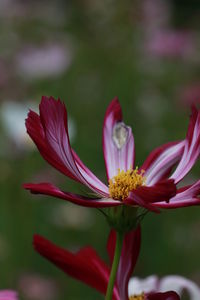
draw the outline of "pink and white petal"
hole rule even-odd
[[[187,133],[184,151],[181,159],[176,169],[172,175],[171,178],[175,179],[175,183],[177,183],[188,173],[195,163],[198,158],[199,158],[200,152],[200,111],[199,111],[194,107],[192,107],[192,112]]]
[[[134,140],[131,128],[127,126],[123,123],[122,116],[122,112],[121,107],[117,98],[115,98],[110,104],[107,109],[104,120],[103,131],[103,147],[104,157],[107,175],[108,180],[110,179],[118,173],[118,169],[126,171],[129,169],[134,167],[135,153],[134,144]]]
[[[157,148],[149,154],[149,155],[140,169],[145,171],[146,183],[147,186],[151,186],[155,184],[155,183],[169,175],[170,172],[173,166],[180,160],[183,153],[185,142],[186,141],[180,141],[176,142],[171,142],[163,145]]]
[[[74,203],[81,206],[92,207],[106,207],[117,206],[122,204],[120,201],[114,200],[110,198],[91,198],[67,192],[61,191],[60,189],[53,185],[49,183],[41,183],[37,184],[27,183],[22,185],[24,186],[23,187],[31,192],[31,193],[36,194],[42,194],[55,197],[58,198]]]
[[[81,175],[86,179],[88,183],[95,187],[96,190],[99,191],[100,194],[104,194],[104,196],[108,197],[109,195],[109,193],[108,186],[107,186],[92,173],[91,170],[88,169],[80,159],[78,155],[72,150],[75,161]]]
[[[12,290],[1,290],[0,293],[0,300],[18,300],[18,297],[17,292],[16,292]]]
[[[167,276],[163,278],[160,280],[159,289],[162,292],[164,292],[170,289],[176,291],[180,296],[181,297],[183,293],[184,289],[185,290],[188,292],[190,300],[195,300],[200,299],[200,288],[193,282],[183,277],[175,275],[170,275],[172,276]]]
[[[71,178],[80,182],[65,165],[62,160],[57,153],[56,154],[48,143],[47,143],[44,130],[39,116],[35,112],[31,111],[30,111],[26,120],[26,125],[27,131],[30,136],[36,145],[40,153],[45,160],[58,170],[67,176]]]
[[[41,255],[50,261],[67,274],[72,277],[83,282],[91,287],[96,289],[100,292],[105,295],[109,278],[110,270],[97,254],[95,250],[90,247],[85,247],[75,254],[67,250],[61,248],[44,238],[35,234],[33,242],[35,250]],[[118,292],[116,288],[114,290],[114,300],[119,300]]]
[[[119,293],[120,299],[126,300],[130,299],[128,297],[128,285],[130,277],[133,271],[138,258],[141,242],[141,230],[139,226],[138,228],[129,232],[125,234],[121,255],[121,256],[118,269],[117,274],[116,282],[119,290]],[[113,230],[111,230],[108,240],[107,245],[107,249],[110,259],[110,263],[112,264],[116,242],[116,232]]]
[[[161,208],[178,208],[196,205],[200,205],[200,197],[199,199],[200,193],[200,181],[199,179],[196,183],[190,186],[181,188],[178,191],[177,189],[177,194],[173,197],[172,197],[168,203],[164,202],[159,202],[155,203],[155,206]]]
[[[26,120],[26,127],[28,133],[35,143],[44,159],[46,160],[57,169],[66,175],[75,180],[87,186],[95,192],[103,196],[107,196],[107,194],[99,189],[99,180],[98,183],[97,189],[95,185],[98,180],[94,180],[94,176],[91,177],[92,172],[88,173],[87,171],[87,178],[85,178],[81,172],[82,167],[80,171],[73,155],[69,140],[67,124],[67,112],[64,104],[58,99],[57,101],[52,97],[48,98],[43,96],[40,105],[40,117],[35,112],[30,111]],[[86,180],[90,178],[90,183]]]

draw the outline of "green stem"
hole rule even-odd
[[[123,242],[123,233],[121,232],[117,232],[117,236],[115,250],[114,258],[113,260],[112,267],[110,275],[109,282],[107,288],[107,290],[105,300],[112,300],[113,290],[116,277],[117,272],[120,259]]]

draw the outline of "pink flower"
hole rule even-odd
[[[1,290],[0,293],[0,300],[18,300],[18,297],[16,292],[11,290]]]
[[[195,54],[194,53],[194,42],[192,36],[192,34],[187,32],[182,31],[168,30],[161,30],[159,31],[154,33],[151,37],[147,43],[147,49],[150,53],[163,57],[179,57],[177,58],[183,57],[187,57],[186,58],[190,57]]]
[[[106,185],[95,176],[83,163],[71,147],[69,141],[67,123],[67,112],[63,103],[59,100],[56,101],[53,97],[42,97],[40,108],[40,114],[30,111],[26,120],[26,124],[27,132],[35,143],[44,159],[55,168],[68,177],[88,187],[96,196],[92,198],[63,191],[50,183],[44,183],[34,184],[30,183],[24,184],[24,188],[29,190],[33,193],[44,194],[63,199],[83,206],[96,207],[111,207],[125,205],[134,206],[132,207],[140,206],[153,211],[159,211],[159,208],[175,208],[200,204],[200,200],[198,196],[200,192],[200,179],[193,185],[184,187],[177,190],[176,186],[188,173],[195,163],[199,156],[200,152],[200,113],[193,107],[186,138],[180,141],[170,142],[159,147],[151,152],[140,168],[135,167],[135,149],[134,140],[131,128],[125,125],[122,118],[122,113],[120,105],[116,98],[110,104],[106,112],[103,127],[103,148],[108,184]],[[177,165],[174,171],[171,172],[175,165]]]
[[[68,251],[58,247],[44,238],[38,235],[34,235],[34,244],[35,250],[70,276],[81,281],[105,295],[109,278],[110,270],[110,265],[112,265],[116,240],[116,236],[115,231],[111,231],[107,245],[107,249],[110,260],[110,264],[108,265],[101,259],[93,248],[89,247],[82,248],[80,251],[74,254]],[[153,290],[147,293],[143,293],[143,291],[138,295],[133,291],[128,296],[128,286],[129,280],[135,266],[138,256],[140,248],[140,228],[137,229],[126,234],[123,242],[123,246],[118,270],[116,278],[116,281],[113,292],[113,300],[130,300],[134,299],[149,300],[177,300],[181,298],[173,291],[163,293]]]

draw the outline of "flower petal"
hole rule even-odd
[[[139,254],[141,241],[141,231],[139,226],[136,230],[133,230],[125,234],[121,255],[120,261],[117,274],[117,278],[116,280],[119,291],[120,300],[121,299],[126,300],[130,299],[128,297],[128,285],[130,277],[134,269]],[[110,259],[111,265],[113,260],[116,241],[116,233],[113,229],[109,236],[108,242],[107,245],[107,249]]]
[[[33,242],[35,250],[62,270],[70,276],[85,283],[86,284],[96,289],[100,292],[105,295],[109,278],[109,269],[103,261],[91,247],[87,247],[82,249],[78,252],[74,254],[57,246],[46,239],[36,234]],[[117,289],[115,287],[114,292],[114,300],[119,300]]]
[[[104,120],[103,131],[103,144],[104,158],[106,167],[107,175],[108,180],[114,176],[118,173],[118,169],[126,171],[129,169],[134,167],[135,152],[134,147],[134,140],[131,128],[125,125],[122,120],[122,111],[119,102],[116,97],[110,104],[107,109]]]
[[[160,181],[152,186],[143,186],[139,187],[135,190],[134,190],[130,193],[130,197],[124,200],[125,204],[142,206],[148,209],[153,211],[158,212],[156,206],[155,208],[155,203],[160,201],[167,202],[176,194],[176,187],[173,180],[169,179],[168,180],[164,180]]]
[[[200,181],[199,179],[196,183],[190,186],[181,188],[178,191],[177,189],[177,194],[173,197],[172,197],[168,203],[164,202],[158,202],[154,205],[160,208],[176,208],[190,206],[196,205],[200,205],[200,198],[198,197],[200,194]]]
[[[140,169],[145,170],[146,184],[148,186],[150,186],[154,184],[160,180],[166,178],[169,174],[172,168],[181,158],[184,149],[185,141],[179,141],[177,142],[171,142],[163,145],[157,148],[149,154],[149,155]]]
[[[181,300],[179,296],[174,292],[172,291],[168,291],[170,292],[160,293],[150,293],[148,296],[147,294],[145,299],[148,300]]]
[[[40,105],[40,116],[34,112],[30,111],[26,120],[26,127],[28,133],[35,143],[44,159],[48,161],[51,165],[67,176],[81,183],[87,185],[91,189],[99,194],[106,196],[108,195],[106,186],[97,179],[95,175],[90,171],[85,167],[85,171],[83,167],[83,162],[80,167],[80,160],[76,164],[77,154],[75,158],[70,145],[67,124],[67,112],[64,104],[59,100],[56,101],[53,97],[48,98],[43,96]]]
[[[121,205],[121,202],[110,198],[89,198],[79,195],[67,192],[64,192],[55,186],[49,183],[41,183],[37,184],[27,183],[22,186],[26,189],[31,191],[31,193],[38,194],[42,194],[51,196],[72,202],[79,205],[89,207],[107,207]]]
[[[1,290],[0,293],[0,300],[17,300],[18,298],[17,293],[15,291],[9,290]]]
[[[176,291],[181,297],[184,290],[185,290],[188,292],[190,300],[195,300],[200,299],[200,288],[193,282],[183,277],[175,275],[170,275],[172,276],[167,276],[163,278],[160,282],[159,290],[164,292],[170,289]]]
[[[198,158],[199,158],[200,152],[200,111],[199,111],[194,107],[192,107],[192,113],[190,119],[189,125],[185,142],[185,146],[183,154],[181,160],[178,165],[171,177],[175,180],[175,183],[177,183],[188,173],[195,163]]]
[[[146,278],[142,279],[137,277],[132,277],[129,282],[128,289],[129,294],[130,296],[135,294],[136,295],[142,294],[143,292],[148,293],[152,292],[153,291],[157,291],[158,284],[159,280],[157,276],[153,275],[151,275]]]
[[[86,179],[88,183],[96,187],[94,188],[99,191],[100,194],[102,194],[102,191],[104,196],[108,196],[109,195],[108,186],[107,186],[94,175],[83,163],[80,159],[78,155],[72,150],[75,161],[81,175]]]

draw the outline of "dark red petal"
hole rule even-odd
[[[103,261],[99,257],[96,253],[91,247],[87,247],[82,249],[78,253],[74,254],[57,246],[46,239],[38,235],[34,235],[33,243],[35,250],[58,267],[59,268],[70,276],[85,283],[86,284],[96,289],[103,294],[107,293],[106,292],[109,275],[109,269]],[[117,293],[115,289],[115,295],[114,299],[118,300]]]
[[[161,208],[168,208],[166,209],[174,208],[178,208],[185,207],[189,206],[200,205],[200,180],[197,181],[197,182],[192,185],[186,186],[179,189],[177,191],[176,195],[170,199],[170,200],[168,203],[164,202],[160,202],[154,203],[155,206]]]
[[[80,167],[80,159],[78,163],[76,161],[78,157],[74,157],[71,147],[68,134],[67,121],[67,112],[64,104],[60,100],[56,100],[52,97],[42,97],[40,105],[40,117],[35,112],[30,111],[26,120],[26,127],[28,133],[35,143],[44,159],[48,161],[51,165],[67,176],[87,186],[95,192],[105,197],[108,196],[108,189],[91,171],[86,168],[82,162]]]
[[[133,200],[134,202],[134,197],[138,197],[142,199],[145,203],[151,203],[163,201],[169,201],[169,199],[176,195],[176,185],[174,184],[174,180],[170,179],[166,180],[164,180],[160,181],[152,186],[142,186],[131,192],[131,197]],[[129,201],[129,199],[126,200]]]
[[[125,234],[120,261],[118,269],[116,282],[119,290],[120,299],[127,300],[128,300],[128,283],[134,269],[139,254],[141,241],[141,231],[139,226],[136,230],[133,230]],[[108,240],[107,245],[107,249],[110,259],[110,263],[112,264],[114,253],[116,241],[116,232],[113,230],[111,230]]]
[[[121,205],[121,202],[116,200],[104,198],[92,198],[86,197],[76,194],[61,191],[60,189],[53,185],[49,183],[41,183],[37,184],[25,183],[27,184],[23,184],[23,187],[28,190],[30,190],[31,193],[36,194],[42,194],[51,196],[72,202],[79,205],[89,207],[109,207],[114,206]]]
[[[146,295],[145,300],[180,300],[180,298],[178,294],[172,291],[168,291],[170,292],[160,293],[152,293],[148,295]]]
[[[26,125],[27,131],[30,136],[36,145],[40,153],[43,157],[49,163],[58,170],[67,176],[75,180],[79,181],[65,165],[59,156],[52,148],[48,142],[47,142],[44,129],[39,116],[34,112],[30,111],[27,118],[25,123]]]

